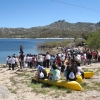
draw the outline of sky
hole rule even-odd
[[[19,28],[23,27],[24,28],[28,28],[42,26],[48,25],[59,20],[65,20],[65,21],[70,23],[85,22],[96,23],[100,21],[100,0],[0,0],[0,27],[15,28]]]

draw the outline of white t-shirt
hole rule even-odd
[[[52,57],[48,54],[45,56],[47,57],[45,58],[50,60],[51,58]]]
[[[38,62],[43,62],[43,56],[42,55],[38,55]]]
[[[15,58],[15,62],[18,62],[18,58]]]
[[[86,53],[83,54],[85,59],[86,61]]]
[[[81,61],[81,55],[79,53],[76,57],[77,61]]]
[[[10,58],[9,57],[7,61],[10,65],[12,63],[12,59]]]
[[[77,71],[78,69],[77,75],[81,75],[82,70],[83,71],[81,67],[77,66]]]
[[[15,64],[15,60],[17,60],[13,57],[10,59],[12,60],[12,64]]]

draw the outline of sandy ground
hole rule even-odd
[[[23,72],[17,71],[17,68],[15,71],[9,70],[8,70],[7,66],[6,68],[0,67],[0,100],[100,100],[100,67],[100,63],[94,63],[90,66],[91,65],[87,66],[82,66],[82,68],[86,70],[93,71],[95,72],[95,75],[90,79],[84,79],[83,82],[84,83],[88,84],[89,88],[90,87],[92,88],[86,89],[84,86],[82,91],[76,91],[72,90],[72,93],[67,93],[66,90],[61,92],[62,91],[57,90],[60,94],[59,96],[55,96],[52,92],[51,90],[46,94],[45,95],[40,93],[36,93],[36,92],[31,90],[33,89],[24,83],[28,83],[26,81],[30,82],[31,84],[31,77],[33,76],[34,72],[34,70],[33,69],[29,69],[25,68]],[[30,75],[25,77],[24,75],[19,77],[18,76],[19,73],[29,74]],[[99,84],[97,87],[96,83],[98,83]]]

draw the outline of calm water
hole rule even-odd
[[[6,63],[6,59],[8,55],[12,56],[14,54],[18,55],[19,51],[19,48],[21,44],[24,46],[24,54],[27,55],[25,54],[30,54],[31,53],[32,54],[45,53],[45,52],[38,49],[37,46],[38,43],[42,43],[48,41],[59,41],[59,39],[0,39],[0,64],[2,64]]]

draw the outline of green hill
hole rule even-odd
[[[81,22],[73,23],[66,22],[65,20],[59,20],[55,22],[54,22],[49,25],[36,27],[26,28],[0,28],[0,38],[49,38],[47,37],[52,38],[60,38],[58,37],[63,38],[82,37],[82,34],[87,34],[91,32],[93,32],[99,29],[100,27],[100,22],[96,23]]]

